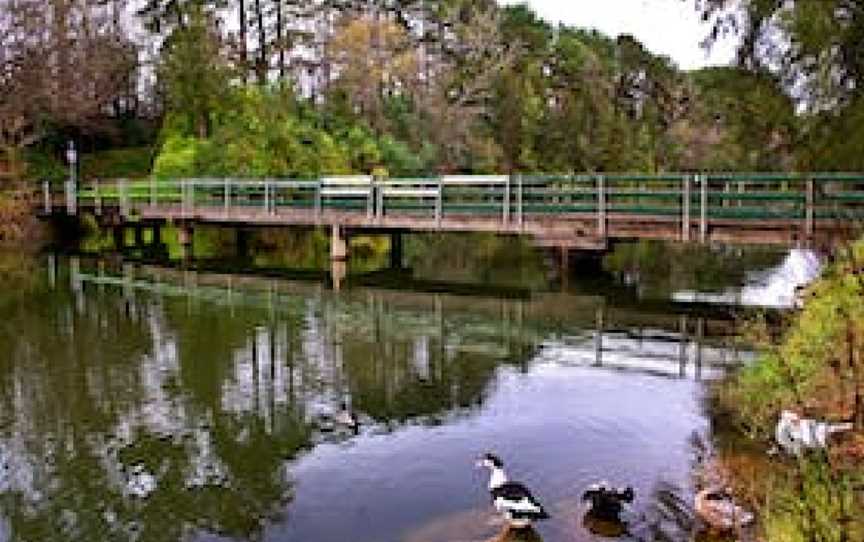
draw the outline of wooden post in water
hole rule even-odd
[[[806,238],[808,242],[812,240],[814,233],[814,219],[815,213],[814,209],[815,205],[815,190],[814,181],[812,178],[808,178],[806,182],[806,198],[805,221],[805,230]]]
[[[595,365],[599,367],[603,365],[603,358],[602,354],[603,350],[603,336],[605,324],[604,319],[604,307],[601,305],[597,307],[595,314],[595,339],[594,343],[595,357]]]
[[[688,354],[688,319],[687,315],[681,315],[679,318],[679,377],[684,378],[686,375],[686,367],[688,359],[687,352]]]

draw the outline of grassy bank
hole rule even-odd
[[[752,326],[751,334],[765,349],[758,362],[716,388],[714,416],[720,437],[718,457],[720,468],[737,494],[759,512],[759,539],[771,542],[839,541],[864,541],[864,377],[864,241],[859,241],[839,253],[820,278],[806,290],[804,307],[790,315],[786,327],[779,332],[757,323]],[[837,437],[827,452],[812,452],[800,458],[767,455],[781,410],[793,410],[808,417],[837,421],[855,420],[855,431]]]

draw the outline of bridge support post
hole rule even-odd
[[[345,236],[342,227],[335,224],[331,226],[331,260],[340,261],[346,260],[348,256],[348,242]]]
[[[347,262],[343,260],[332,260],[331,265],[331,283],[333,291],[337,292],[341,291],[341,287],[347,275]]]
[[[390,247],[389,256],[391,269],[402,269],[403,265],[403,237],[401,233],[392,233],[390,236]]]
[[[114,246],[115,250],[121,251],[125,249],[125,229],[123,225],[115,225],[112,229],[112,234]]]
[[[136,248],[143,247],[144,243],[144,227],[140,223],[136,223],[134,227],[134,243]]]
[[[178,227],[178,242],[182,250],[183,259],[189,259],[193,256],[194,250],[193,244],[194,234],[194,229],[192,225],[185,222]]]

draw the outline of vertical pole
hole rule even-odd
[[[708,176],[703,174],[697,176],[699,180],[700,184],[700,242],[704,244],[707,240],[708,232]]]
[[[690,242],[690,218],[691,196],[691,176],[685,175],[682,179],[683,184],[682,195],[682,227],[681,238],[683,242]]]
[[[94,195],[95,199],[94,203],[95,207],[95,212],[98,216],[102,214],[102,198],[100,188],[100,182],[98,178],[94,180]]]
[[[314,204],[316,219],[320,223],[322,212],[322,181],[319,179],[317,182],[315,194],[314,199]]]
[[[227,217],[230,211],[231,193],[230,178],[226,178],[223,180],[224,184],[224,192],[223,197],[224,209],[224,213]]]
[[[701,317],[697,319],[697,336],[695,374],[696,380],[701,380],[703,359],[703,347],[704,337],[705,319]]]
[[[602,366],[603,360],[602,351],[603,353],[603,343],[604,321],[604,309],[602,305],[597,307],[595,314],[595,345],[594,343],[595,351],[595,366]]]
[[[688,359],[687,353],[688,349],[688,319],[687,315],[681,315],[679,318],[679,377],[683,378],[686,374],[686,367]]]
[[[502,221],[505,226],[509,224],[510,206],[511,179],[512,175],[507,175],[505,181],[504,191],[502,205]]]
[[[523,202],[523,177],[521,173],[517,175],[517,217],[520,228],[522,228],[524,223]]]
[[[156,206],[157,200],[156,188],[155,177],[151,175],[150,180],[150,206],[151,208]]]
[[[438,229],[440,230],[443,216],[443,178],[438,175],[437,182],[436,207],[435,212],[436,224]]]
[[[264,191],[264,210],[265,214],[269,214],[270,210],[270,195],[269,182],[266,180],[263,181]]]
[[[117,183],[118,197],[118,204],[120,212],[121,217],[126,218],[128,214],[126,195],[126,186],[125,179],[118,179]]]
[[[367,198],[367,220],[371,220],[373,218],[374,214],[375,188],[377,181],[377,177],[373,176],[368,187]]]
[[[44,180],[42,184],[43,192],[43,206],[44,214],[47,215],[51,214],[51,203],[50,184],[48,180]]]
[[[605,239],[607,236],[607,208],[605,178],[603,175],[598,175],[596,179],[597,197],[597,215],[598,224],[597,228],[598,232],[598,237]]]
[[[805,230],[808,241],[812,239],[814,232],[814,219],[815,213],[814,209],[815,205],[815,188],[813,179],[809,178],[806,182],[806,198],[805,221]]]
[[[53,290],[56,286],[57,268],[56,270],[57,261],[56,256],[52,253],[48,255],[48,282],[51,289]]]
[[[189,181],[188,190],[189,204],[190,212],[194,214],[195,208],[195,191],[194,187],[195,180]]]

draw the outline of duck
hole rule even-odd
[[[830,423],[813,419],[804,418],[792,411],[784,410],[780,415],[775,431],[775,439],[780,448],[789,454],[799,456],[806,450],[825,449],[828,445],[828,440],[831,435],[842,432],[853,430],[853,423]]]
[[[696,515],[700,518],[711,528],[720,532],[735,530],[745,527],[754,521],[754,515],[746,509],[735,503],[731,494],[724,488],[715,486],[703,489],[696,494],[694,500],[694,508]]]
[[[488,486],[492,501],[497,511],[505,515],[510,526],[517,529],[526,529],[531,527],[532,522],[549,518],[548,514],[540,503],[532,494],[529,489],[519,482],[510,481],[504,469],[503,462],[499,457],[491,453],[487,453],[478,460],[477,466],[490,469],[490,476]]]
[[[621,513],[624,508],[625,503],[632,503],[635,497],[635,493],[632,487],[620,488],[613,488],[607,481],[602,481],[590,485],[583,493],[582,497],[582,501],[588,503],[588,508],[587,515],[599,520],[614,522],[621,522]]]

